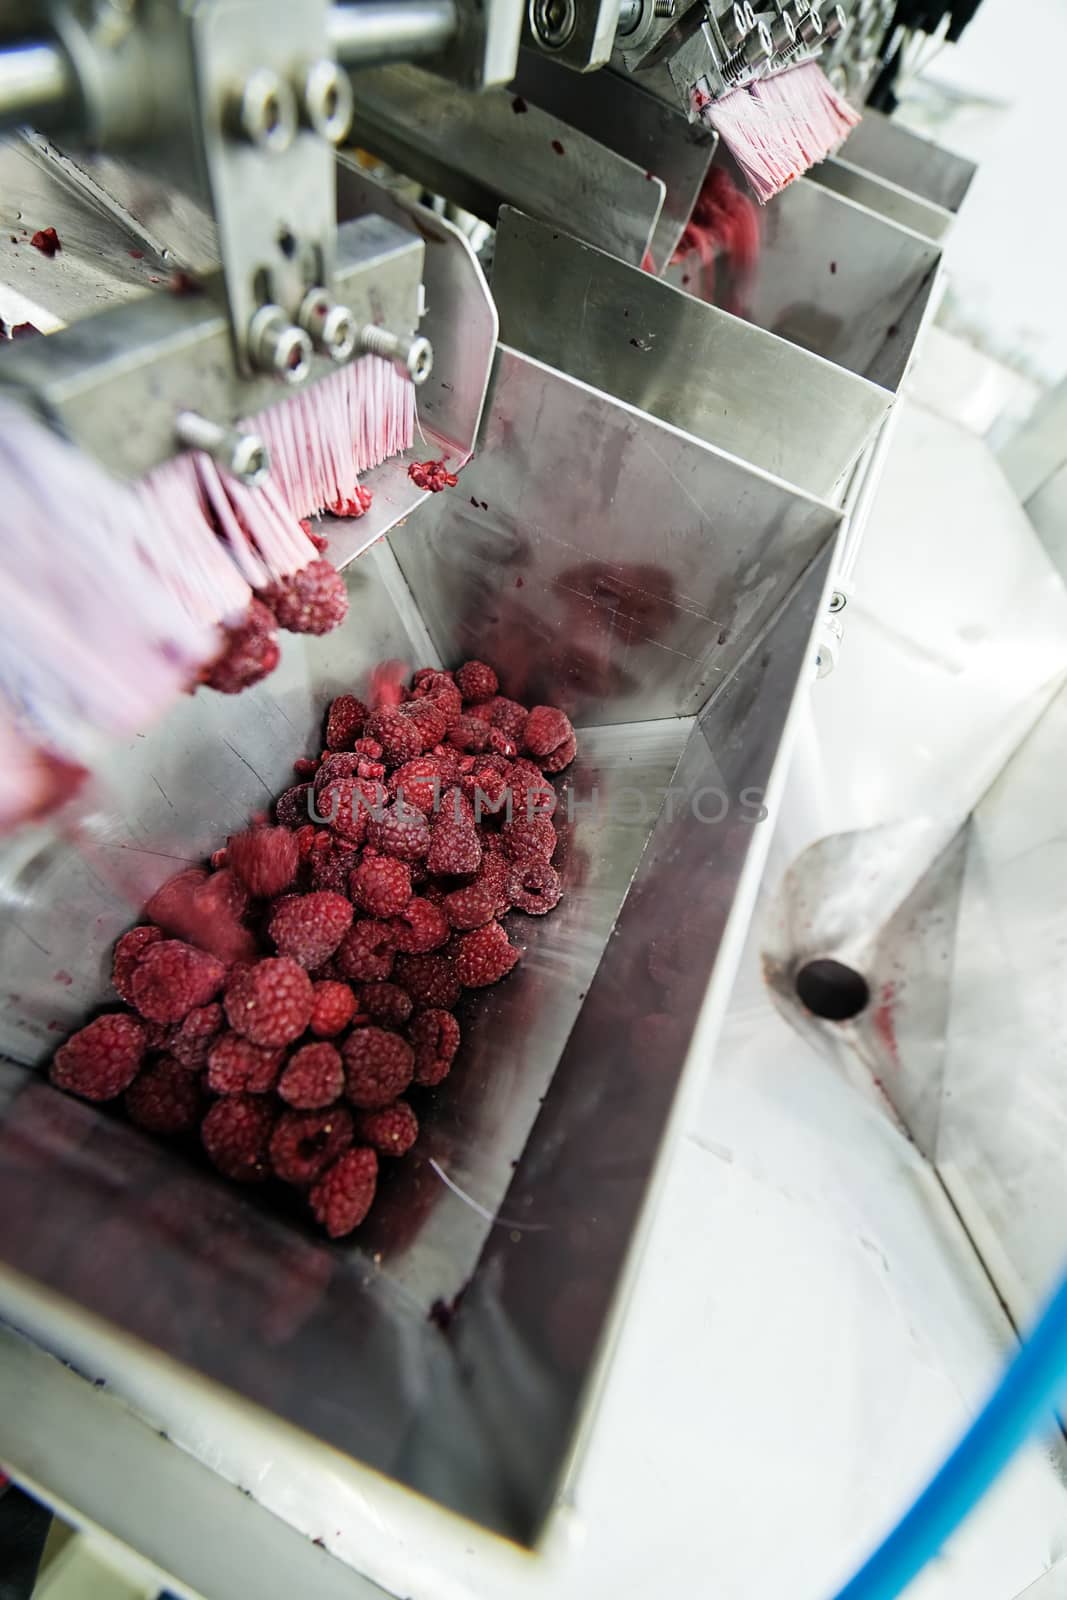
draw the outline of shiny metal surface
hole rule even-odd
[[[79,444],[110,469],[128,476],[138,476],[173,454],[174,419],[179,410],[195,410],[217,421],[234,422],[279,400],[279,385],[268,378],[245,383],[233,368],[227,319],[208,293],[144,297],[80,322],[46,341],[27,340],[7,353],[0,380],[20,389]],[[340,233],[337,287],[362,324],[381,318],[396,328],[414,328],[418,320],[418,296],[424,252],[420,239],[379,217],[367,216],[347,225]],[[325,376],[335,369],[327,356],[312,356],[313,376]]]
[[[463,93],[441,79],[412,67],[393,67],[360,75],[353,138],[398,168],[492,224],[502,203],[513,204],[534,215],[578,231],[591,242],[637,265],[644,256],[659,217],[665,192],[663,181],[533,105],[518,111],[524,103],[507,90],[492,90],[476,97]]]
[[[890,404],[886,392],[868,381],[554,229],[505,208],[498,229],[492,275],[503,341],[822,498],[827,498],[859,454]]]
[[[688,221],[718,143],[718,137],[702,123],[691,123],[686,116],[625,73],[599,72],[580,76],[560,67],[542,53],[521,50],[513,88],[531,103],[544,109],[663,181],[665,188],[664,202],[649,248],[658,267],[668,262]],[[575,231],[576,222],[569,222],[568,231]]]
[[[329,43],[338,61],[344,66],[355,68],[413,59],[440,51],[452,38],[458,26],[458,14],[455,0],[359,0],[358,4],[335,4],[330,7],[327,23]]]
[[[620,6],[620,0],[570,0],[569,6],[541,5],[536,1],[527,8],[523,39],[534,51],[550,50],[554,60],[574,71],[587,73],[606,64],[611,56],[622,11],[633,8]],[[668,12],[656,11],[656,15],[673,15],[674,0],[643,0],[650,6],[668,5]],[[559,28],[554,9],[559,9],[561,19],[566,19],[567,26]],[[642,0],[637,0],[636,11],[639,18]]]
[[[16,127],[26,123],[47,127],[66,117],[76,92],[69,61],[55,43],[39,40],[0,46],[0,128]]]
[[[960,209],[977,170],[973,162],[917,135],[901,124],[867,107],[862,122],[853,130],[839,154],[845,161],[954,213]]]
[[[942,241],[952,225],[953,213],[943,207],[935,205],[912,192],[851,164],[839,156],[819,163],[811,169],[811,181],[861,205],[892,222],[896,223],[933,241]]]
[[[506,662],[513,693],[534,700],[554,697],[583,725],[694,715],[737,665],[793,584],[838,528],[839,512],[618,401],[502,345],[498,351],[480,447],[455,496],[436,496],[422,511],[417,536],[396,546],[398,561],[438,649]]]

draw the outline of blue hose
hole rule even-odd
[[[895,1600],[940,1550],[944,1543],[975,1507],[1029,1436],[1043,1425],[1055,1427],[1057,1406],[1067,1393],[1067,1279],[1066,1275],[1032,1332],[1004,1374],[980,1415],[922,1494],[882,1544],[836,1596],[834,1600]]]

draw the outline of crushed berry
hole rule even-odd
[[[31,245],[43,254],[51,258],[62,248],[58,235],[54,227],[50,226],[34,233],[30,241]]]
[[[279,626],[288,631],[318,635],[331,631],[342,623],[348,611],[348,596],[343,577],[328,561],[318,558],[298,572],[278,581],[260,592],[260,598],[273,611]]]
[[[456,474],[448,472],[445,466],[445,457],[438,460],[410,463],[408,470],[408,475],[418,488],[435,493],[443,491],[446,487],[454,487],[459,482]]]
[[[252,599],[245,619],[224,629],[224,637],[219,656],[201,675],[201,682],[220,693],[235,694],[260,681],[274,670],[281,658],[276,633],[276,620],[270,609],[257,599]]]

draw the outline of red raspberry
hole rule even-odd
[[[489,891],[493,898],[494,914],[498,918],[506,913],[511,907],[510,887],[511,871],[511,863],[499,852],[485,852],[483,856],[483,862],[474,884]]]
[[[313,987],[313,1002],[309,1030],[318,1037],[331,1037],[342,1032],[351,1020],[356,1010],[356,997],[350,986],[345,982],[327,980],[315,983]]]
[[[411,1082],[414,1070],[414,1055],[411,1047],[401,1035],[374,1025],[358,1028],[348,1035],[341,1048],[345,1069],[347,1099],[360,1110],[374,1110],[386,1107],[401,1094]]]
[[[284,1071],[278,1084],[278,1095],[295,1109],[313,1110],[331,1106],[340,1096],[345,1086],[345,1076],[341,1056],[335,1047],[325,1042],[305,1045],[294,1053]]]
[[[328,1110],[307,1112],[293,1111],[284,1112],[279,1119],[270,1140],[270,1160],[275,1174],[285,1182],[299,1186],[311,1185],[351,1144],[353,1133],[352,1117],[346,1108],[335,1106]]]
[[[419,1127],[415,1113],[405,1101],[399,1100],[393,1105],[381,1110],[359,1113],[355,1120],[356,1138],[383,1156],[400,1157],[408,1153],[415,1143],[418,1135]]]
[[[360,759],[357,769],[357,776],[362,779],[373,780],[380,780],[386,777],[387,769],[384,763]]]
[[[311,783],[304,783],[292,787],[284,792],[275,803],[275,816],[278,824],[291,829],[296,829],[309,820],[308,802],[313,790]]]
[[[145,1028],[139,1020],[124,1013],[111,1013],[99,1017],[71,1036],[56,1053],[50,1068],[51,1081],[59,1088],[93,1101],[106,1101],[116,1097],[129,1087],[140,1067],[146,1044]]]
[[[404,720],[413,724],[419,734],[422,749],[430,749],[444,738],[450,725],[450,719],[447,713],[440,707],[435,699],[426,697],[413,700],[398,709],[398,715]]]
[[[348,1151],[329,1169],[310,1192],[310,1204],[317,1221],[324,1227],[331,1238],[340,1238],[351,1232],[364,1220],[374,1200],[377,1177],[377,1158],[373,1150],[363,1147]]]
[[[464,703],[463,715],[474,718],[483,722],[487,725],[491,725],[492,709],[491,702],[487,700],[477,703]]]
[[[391,765],[408,761],[421,754],[424,747],[424,740],[416,724],[395,709],[375,711],[367,720],[367,733],[381,745],[384,759]]]
[[[389,982],[364,984],[359,991],[359,1011],[365,1013],[373,1022],[398,1029],[409,1020],[413,1007],[412,999],[405,990]]]
[[[554,774],[563,770],[574,760],[577,752],[577,742],[576,735],[572,734],[543,759],[541,764],[544,772]]]
[[[281,1047],[268,1048],[255,1045],[238,1033],[228,1032],[212,1046],[207,1055],[207,1080],[209,1088],[217,1094],[266,1094],[273,1088],[281,1068],[284,1053]]]
[[[200,1130],[201,1141],[210,1160],[227,1177],[236,1182],[249,1183],[264,1181],[268,1175],[268,1145],[274,1120],[274,1111],[270,1102],[260,1097],[233,1094],[217,1101],[205,1117]]]
[[[373,761],[380,761],[383,754],[382,746],[372,738],[363,737],[356,740],[353,745],[353,752],[362,758]]]
[[[399,766],[394,772],[390,781],[390,792],[408,806],[427,816],[432,815],[439,807],[446,780],[444,765],[434,754],[416,758]]]
[[[489,748],[490,752],[506,758],[514,757],[518,752],[519,746],[517,741],[511,736],[492,726],[489,732]]]
[[[505,854],[512,860],[518,862],[532,860],[550,861],[558,844],[558,837],[551,821],[545,816],[535,816],[531,818],[517,817],[503,827],[502,834]]]
[[[384,980],[390,978],[394,961],[394,951],[388,925],[376,920],[368,919],[354,924],[339,947],[335,959],[338,970],[343,977],[354,981],[365,982]]]
[[[312,985],[304,969],[289,957],[266,958],[228,983],[224,996],[224,1004],[231,1027],[258,1045],[270,1047],[285,1045],[298,1037],[309,1024],[312,1006]]]
[[[473,822],[455,822],[446,811],[442,810],[434,822],[430,847],[426,860],[428,869],[434,875],[458,876],[473,873],[478,869],[482,856],[481,845]]]
[[[491,702],[491,725],[518,744],[521,742],[528,714],[526,708],[516,701],[499,696]]]
[[[431,1009],[418,1014],[407,1033],[414,1050],[415,1060],[414,1081],[421,1086],[435,1086],[447,1076],[460,1044],[460,1026],[449,1010]]]
[[[456,976],[464,987],[480,988],[488,986],[502,979],[514,966],[519,958],[519,951],[509,944],[507,933],[499,923],[494,922],[461,936],[458,942],[455,960]]]
[[[221,1004],[214,1003],[191,1010],[183,1020],[169,1041],[169,1052],[176,1062],[188,1072],[198,1072],[205,1066],[211,1045],[224,1026],[224,1016]]]
[[[338,840],[334,840],[332,849],[314,852],[311,859],[311,883],[315,891],[329,891],[347,897],[348,883],[351,872],[358,863],[360,857],[357,849],[343,847]]]
[[[451,671],[430,667],[425,667],[416,670],[412,678],[412,694],[417,697],[421,695],[434,693],[441,685],[455,687],[455,676]]]
[[[322,761],[314,779],[314,790],[317,798],[337,779],[357,777],[360,763],[364,759],[362,755],[353,751],[328,753]]]
[[[446,895],[440,905],[452,929],[471,930],[494,920],[497,895],[492,886],[483,880],[457,889]]]
[[[360,736],[367,717],[367,707],[352,694],[337,696],[331,703],[327,715],[325,741],[327,749],[334,751],[351,750],[356,739]]]
[[[394,804],[385,807],[378,818],[369,823],[367,831],[368,844],[382,855],[389,856],[402,861],[413,862],[425,859],[431,847],[431,832],[429,823],[417,808],[397,800]]]
[[[278,664],[280,653],[276,635],[276,620],[270,609],[257,599],[252,599],[246,619],[225,629],[225,643],[214,663],[202,673],[201,680],[209,687],[221,693],[235,694],[266,677]]]
[[[366,834],[370,820],[381,813],[387,798],[387,793],[382,783],[356,778],[345,777],[329,783],[319,796],[316,803],[319,819],[328,822],[336,836],[347,843],[355,845],[361,844]]]
[[[303,570],[280,580],[261,591],[261,597],[272,609],[279,625],[289,631],[319,635],[329,632],[343,622],[348,610],[348,596],[343,578],[328,561],[317,559],[308,564]]]
[[[153,924],[133,928],[123,935],[116,943],[113,955],[112,984],[121,998],[129,1004],[133,1003],[131,983],[133,973],[144,951],[151,945],[164,937],[162,930]]]
[[[255,940],[241,922],[249,900],[244,886],[228,867],[224,867],[210,875],[191,869],[178,874],[162,885],[149,902],[150,915],[168,934],[206,951],[225,964],[255,956]]]
[[[416,897],[411,899],[400,916],[391,919],[388,925],[390,938],[395,950],[412,954],[426,953],[445,945],[450,935],[450,927],[445,913],[428,899]]]
[[[543,915],[553,910],[559,901],[562,891],[558,873],[546,862],[533,859],[523,859],[516,863],[510,879],[509,891],[513,906],[529,915]]]
[[[468,714],[463,714],[453,724],[449,730],[447,737],[449,743],[459,750],[478,753],[488,749],[490,740],[490,729],[487,723],[476,717]]]
[[[433,493],[438,493],[449,487],[454,487],[458,482],[457,475],[448,471],[445,465],[445,457],[439,459],[411,463],[408,468],[408,475],[418,488]],[[50,245],[47,253],[52,253]]]
[[[460,783],[461,791],[472,807],[475,823],[481,822],[485,816],[493,817],[499,814],[506,815],[509,792],[506,778],[493,768],[483,766],[479,764],[474,771],[463,776]]]
[[[557,707],[537,706],[530,711],[522,732],[522,744],[539,761],[549,755],[573,735],[574,730],[568,716]]]
[[[395,981],[407,991],[418,1006],[450,1010],[457,1002],[461,993],[461,985],[451,958],[439,953],[425,954],[401,954],[396,957],[394,972]]]
[[[146,1067],[126,1092],[125,1107],[131,1121],[148,1131],[162,1135],[176,1134],[194,1129],[199,1119],[202,1097],[198,1078],[171,1057],[164,1055]]]
[[[480,702],[488,701],[497,695],[499,685],[497,675],[493,669],[480,661],[472,660],[463,664],[455,674],[456,683],[465,701]]]
[[[412,897],[410,868],[404,863],[384,855],[366,853],[360,865],[352,872],[349,882],[349,890],[352,900],[372,917],[383,919],[402,914]]]
[[[511,796],[511,815],[515,820],[541,816],[551,818],[557,808],[558,796],[539,770],[535,769],[532,777],[529,772],[530,763],[515,761],[508,775],[508,779]]]
[[[316,968],[332,955],[351,926],[353,917],[352,905],[341,894],[328,891],[319,891],[303,895],[290,896],[278,903],[269,922],[268,931],[280,955],[291,957],[305,968]]]
[[[295,775],[303,779],[312,778],[320,765],[321,757],[307,758],[296,758],[293,764],[293,771]]]
[[[158,1022],[178,1022],[194,1007],[206,1005],[219,991],[226,977],[225,966],[212,956],[178,940],[163,940],[149,946],[135,968],[131,981],[134,1005],[142,1016]]]
[[[286,827],[254,827],[229,839],[227,846],[228,865],[254,897],[271,899],[290,886],[296,877],[299,861],[299,849],[296,840]]]

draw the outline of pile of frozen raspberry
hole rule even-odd
[[[380,1159],[403,1157],[417,1143],[419,1099],[448,1076],[460,1045],[459,1006],[463,993],[504,979],[521,957],[502,920],[511,911],[539,917],[560,900],[553,778],[574,760],[577,739],[568,717],[556,707],[526,707],[501,694],[494,669],[472,660],[453,673],[425,667],[404,687],[393,670],[376,671],[369,703],[345,693],[328,706],[322,753],[293,763],[299,781],[276,800],[273,821],[261,816],[199,867],[188,868],[163,884],[145,907],[145,921],[122,935],[115,947],[111,982],[126,1008],[107,1011],[69,1038],[54,1056],[50,1075],[57,1086],[91,1101],[121,1101],[131,1120],[157,1135],[197,1135],[214,1167],[234,1182],[291,1184],[331,1238],[346,1235],[362,1222],[374,1201]]]

